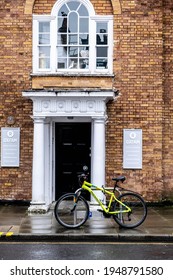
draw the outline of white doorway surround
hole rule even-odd
[[[85,90],[70,90],[44,91],[32,90],[23,92],[23,97],[33,100],[33,117],[32,115],[34,126],[33,149],[32,189],[32,200],[28,211],[47,211],[50,205],[55,199],[54,156],[54,132],[55,122],[91,122],[92,126],[91,133],[91,180],[93,184],[100,186],[105,184],[105,123],[107,119],[106,104],[109,100],[113,100],[115,98],[114,91],[110,90],[100,90],[96,89],[91,91]],[[103,194],[97,192],[97,194],[101,200],[105,200]]]

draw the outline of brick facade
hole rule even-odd
[[[15,0],[1,0],[0,15],[0,121],[0,127],[11,127],[7,122],[8,116],[15,116],[14,127],[21,127],[20,168],[0,168],[0,199],[30,200],[32,191],[31,182],[32,168],[33,123],[31,118],[32,112],[32,102],[22,97],[22,91],[46,87],[93,87],[98,85],[103,89],[115,87],[120,92],[118,101],[108,103],[108,115],[109,119],[106,128],[106,174],[107,184],[111,184],[111,176],[124,173],[128,180],[128,188],[137,190],[150,200],[159,201],[165,199],[173,199],[172,165],[173,159],[173,113],[173,71],[172,67],[173,57],[173,41],[172,37],[173,23],[173,7],[172,0],[125,0],[115,1],[107,0],[91,1],[97,14],[106,15],[114,14],[114,77],[51,77],[44,77],[32,76],[32,16],[30,12],[33,4],[33,14],[50,14],[53,5],[56,0],[37,0],[33,1]],[[139,128],[143,130],[143,170],[122,170],[122,140],[124,128]],[[115,11],[118,6],[118,12]]]
[[[163,11],[163,120],[162,125],[163,123],[163,146],[162,155],[163,163],[163,168],[164,191],[167,197],[173,198],[172,168],[173,164],[172,162],[173,156],[173,132],[172,134],[173,128],[173,40],[172,36],[173,26],[173,4],[171,0],[165,0],[163,3],[164,10]]]

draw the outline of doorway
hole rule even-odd
[[[56,123],[55,126],[55,198],[56,200],[62,195],[68,192],[73,192],[79,188],[77,177],[83,170],[83,166],[87,164],[89,173],[91,169],[91,123]]]

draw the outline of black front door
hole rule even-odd
[[[90,156],[91,150],[90,152],[91,142],[91,123],[56,123],[55,128],[55,178],[56,191],[55,192],[56,200],[63,194],[69,192],[73,192],[79,187],[77,177],[78,173],[79,175],[83,170],[83,166],[87,165],[90,173]]]

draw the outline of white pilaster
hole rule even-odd
[[[92,123],[92,167],[91,182],[95,185],[100,186],[105,185],[105,118],[93,118]],[[100,198],[99,199],[105,202],[105,198],[104,194],[100,191],[96,191],[96,195]],[[92,199],[91,203],[95,203],[95,199],[94,202]]]
[[[32,198],[31,205],[28,210],[31,211],[46,211],[45,200],[45,192],[44,177],[45,179],[44,173],[44,169],[45,165],[44,158],[45,153],[44,150],[44,118],[38,118],[33,118],[34,120],[34,129],[33,150],[33,161],[32,182]]]
[[[44,126],[44,154],[45,152],[44,160],[45,164],[44,168],[45,172],[44,173],[45,177],[44,181],[45,187],[45,203],[49,206],[52,201],[51,189],[52,173],[52,150],[51,139],[52,135],[51,130],[51,123],[49,118],[46,118],[46,120]]]

